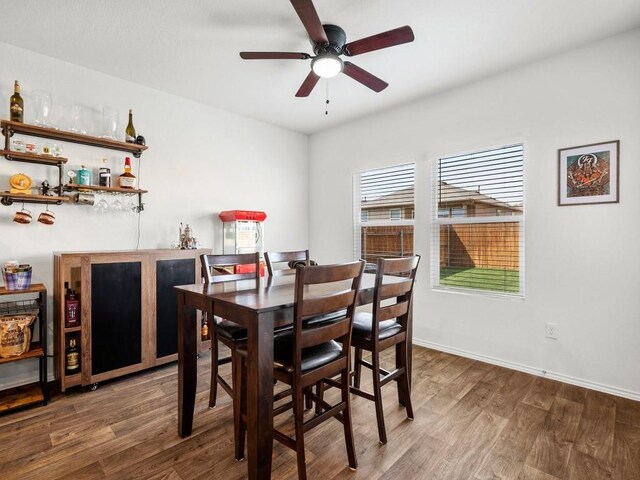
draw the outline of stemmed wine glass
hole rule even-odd
[[[107,213],[109,209],[109,205],[107,201],[106,202],[105,194],[102,192],[96,192],[96,197],[100,199],[99,200],[95,202],[94,206],[99,214],[103,214]]]

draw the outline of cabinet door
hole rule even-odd
[[[91,373],[95,375],[141,363],[142,359],[141,291],[141,262],[123,262],[117,263],[91,264]]]
[[[195,282],[195,274],[196,262],[194,258],[187,259],[160,260],[156,262],[156,357],[160,358],[177,353],[177,295],[173,287],[177,285],[191,284]],[[197,312],[193,311],[189,313],[195,316]]]

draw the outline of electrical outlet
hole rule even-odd
[[[548,338],[553,339],[557,339],[557,325],[553,323],[546,323],[545,326],[545,336]]]

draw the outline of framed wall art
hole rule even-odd
[[[608,142],[571,147],[558,150],[559,166],[559,177],[558,202],[560,206],[605,203],[619,203],[619,140]]]

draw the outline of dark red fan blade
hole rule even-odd
[[[310,39],[314,42],[320,44],[329,44],[327,36],[313,4],[311,0],[290,0],[295,10],[309,35]]]
[[[305,53],[281,52],[240,52],[240,57],[244,59],[300,59],[302,60],[311,58],[309,57],[311,56]]]
[[[414,41],[414,35],[410,26],[404,26],[352,42],[345,45],[344,54],[348,56],[353,56],[405,43]]]
[[[308,75],[297,92],[295,97],[307,97],[311,92],[319,80],[321,78],[311,70]]]
[[[388,85],[387,83],[363,69],[345,60],[344,64],[343,73],[364,85],[376,92],[379,92],[385,89]]]

